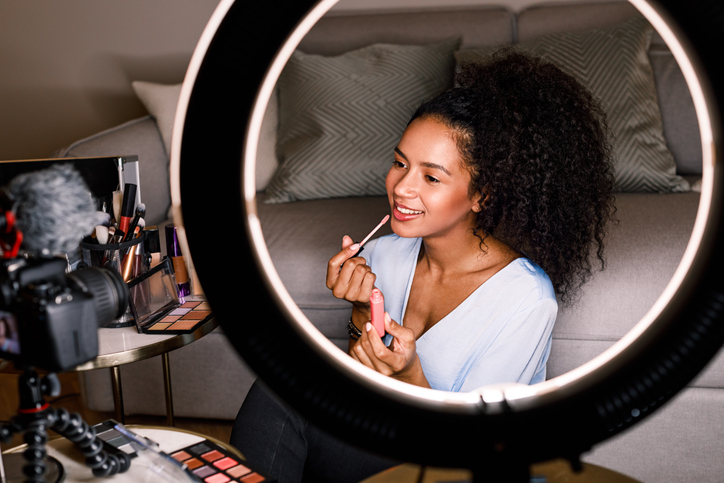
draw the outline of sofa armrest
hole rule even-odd
[[[139,163],[141,190],[141,198],[147,207],[146,216],[147,225],[156,224],[168,218],[168,213],[171,203],[169,173],[169,162],[160,133],[152,116],[145,116],[127,122],[75,142],[69,146],[54,153],[53,157],[84,157],[130,155],[138,155]]]

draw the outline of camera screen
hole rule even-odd
[[[5,354],[11,356],[9,357],[20,355],[21,351],[19,337],[19,333],[16,320],[13,314],[4,311],[0,311],[0,358]]]

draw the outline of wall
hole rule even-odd
[[[145,110],[132,93],[131,82],[137,80],[171,83],[180,82],[197,41],[219,0],[21,0],[0,0],[0,159],[20,159],[44,157],[78,139],[145,114]],[[506,5],[506,0],[343,0],[333,8],[337,12],[355,10],[480,4]],[[517,11],[539,0],[508,0],[507,5]]]
[[[144,108],[136,99],[131,88],[131,81],[180,82],[197,41],[219,0],[65,0],[58,2],[47,0],[0,0],[0,159],[15,159],[43,157],[79,138],[145,114]]]

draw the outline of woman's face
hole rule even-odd
[[[392,213],[391,227],[396,234],[403,237],[434,237],[445,236],[459,232],[463,234],[474,226],[475,211],[479,211],[478,202],[480,195],[469,197],[470,175],[464,164],[450,129],[438,121],[427,118],[418,118],[411,123],[403,134],[394,154],[394,162],[386,177],[386,188]]]

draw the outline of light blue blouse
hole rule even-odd
[[[546,364],[551,348],[552,330],[557,314],[557,303],[550,279],[540,267],[527,258],[518,258],[487,280],[456,308],[416,340],[417,352],[425,375],[432,388],[447,391],[470,391],[485,385],[506,382],[534,384],[545,380]],[[422,238],[402,238],[392,234],[368,242],[362,255],[377,277],[375,285],[385,296],[385,307],[392,319],[401,324],[406,309]],[[391,337],[387,335],[385,341],[388,345]]]

